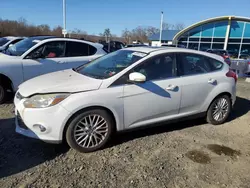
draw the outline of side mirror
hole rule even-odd
[[[146,76],[141,73],[137,72],[132,72],[134,73],[130,73],[129,76],[129,81],[133,83],[142,83],[146,81]]]

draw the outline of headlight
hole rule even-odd
[[[53,94],[35,95],[33,96],[24,101],[24,103],[23,103],[26,108],[42,108],[49,107],[55,105],[59,103],[69,96],[71,94],[66,94],[62,93],[60,94]]]

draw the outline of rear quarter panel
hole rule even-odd
[[[215,98],[219,95],[223,93],[230,93],[233,105],[236,99],[236,86],[234,78],[228,77],[226,75],[227,71],[225,67],[224,70],[220,71],[217,75],[216,80],[217,80],[217,84],[211,91],[208,95],[201,108],[201,111],[207,111],[210,105]]]

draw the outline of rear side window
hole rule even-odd
[[[181,54],[177,54],[178,68],[180,76],[181,75],[193,75],[207,73],[213,71],[213,66],[212,68],[209,59],[206,57],[201,55],[188,53],[179,53]]]
[[[97,50],[96,48],[88,44],[80,42],[67,42],[66,52],[66,56],[69,57],[86,56],[90,56],[95,54]]]
[[[210,64],[212,72],[213,71],[215,71],[221,69],[223,65],[223,63],[215,59],[211,58],[207,58]]]

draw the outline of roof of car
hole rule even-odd
[[[1,37],[6,39],[8,40],[11,40],[24,38],[25,37],[15,36],[7,36],[5,37]]]
[[[145,46],[141,46],[139,47],[132,47],[124,48],[124,50],[130,50],[146,53],[150,53],[154,51],[165,50],[170,48],[167,47],[157,47]],[[171,50],[172,48],[170,46]]]
[[[193,53],[203,55],[205,55],[213,58],[218,59],[222,61],[224,61],[222,57],[215,54],[210,53],[201,51],[199,51],[191,49],[184,48],[172,47],[153,47],[147,46],[149,47],[137,47],[125,48],[121,50],[131,50],[139,52],[148,53],[152,53],[163,52],[161,53],[168,52],[176,52]]]
[[[46,41],[56,41],[61,40],[66,41],[81,42],[89,44],[96,47],[103,47],[103,45],[98,43],[94,43],[89,41],[78,39],[69,38],[57,37],[52,37],[50,38],[46,38]],[[38,40],[40,39],[35,39]]]

